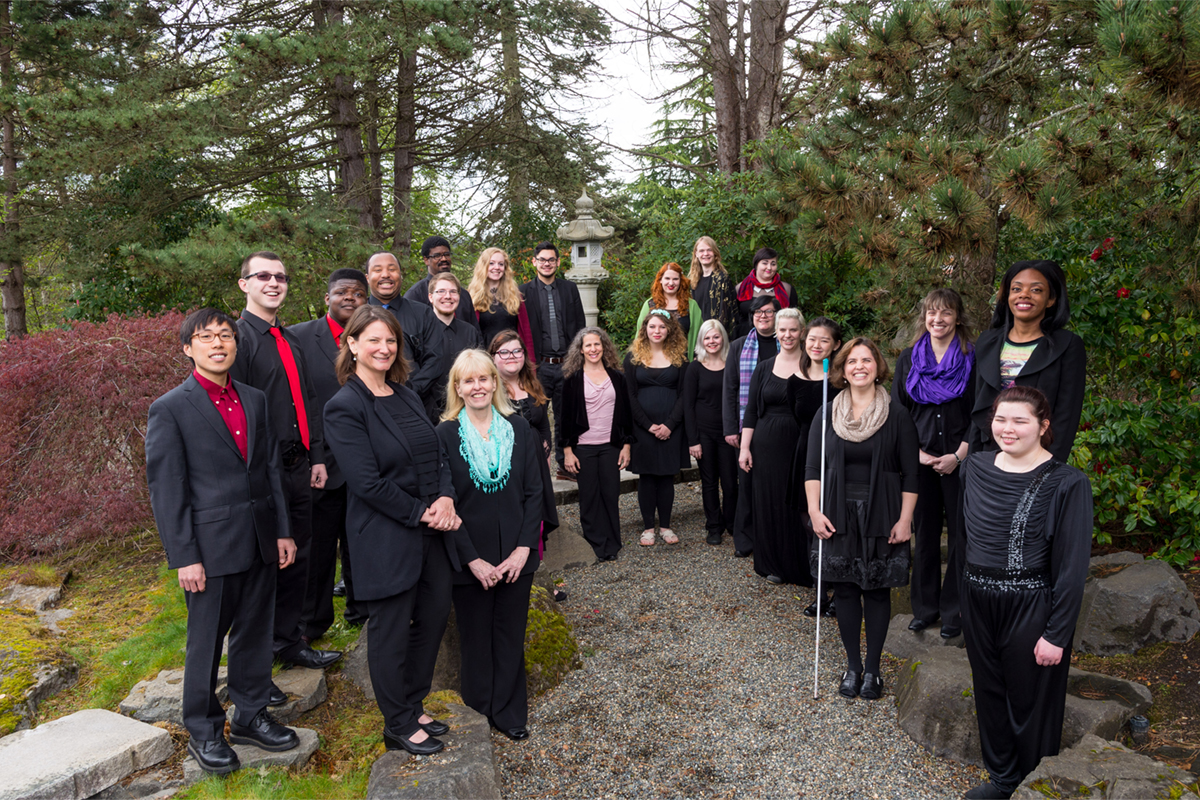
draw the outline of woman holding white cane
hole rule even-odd
[[[917,499],[918,444],[915,427],[906,409],[892,402],[880,384],[888,378],[888,368],[876,344],[869,339],[857,338],[844,347],[833,361],[831,384],[844,389],[826,408],[830,427],[825,443],[824,501],[822,505],[821,439],[810,435],[805,484],[809,512],[815,535],[825,540],[820,564],[816,553],[810,554],[812,570],[832,585],[837,609],[838,628],[847,654],[847,667],[839,687],[841,695],[876,700],[883,694],[880,659],[890,617],[890,588],[908,584],[913,515]],[[865,616],[867,651],[864,663],[859,642]],[[813,424],[821,424],[819,411]]]

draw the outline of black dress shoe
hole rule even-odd
[[[420,742],[412,742],[410,738],[392,734],[385,729],[383,734],[386,750],[397,750],[402,749],[414,755],[430,755],[438,752],[445,747],[444,742],[431,736]]]
[[[718,546],[722,544],[722,535],[719,533],[709,533],[706,538],[706,544],[711,545]]]
[[[915,617],[911,620],[907,628],[911,631],[917,632],[925,630],[933,624],[933,621],[926,621]]]
[[[523,726],[514,728],[501,730],[501,733],[513,741],[523,741],[529,738],[530,735],[526,727]]]
[[[441,736],[447,734],[450,730],[450,726],[444,722],[434,719],[429,723],[418,723],[425,732],[432,736]]]
[[[735,558],[745,558],[751,556],[753,551],[751,550],[735,550],[733,554]]]
[[[334,651],[318,650],[306,647],[291,657],[281,660],[290,665],[314,669],[322,669],[331,665],[343,657],[342,651]]]
[[[951,626],[943,625],[940,632],[941,638],[948,640],[956,637],[962,635],[962,630],[961,626]]]
[[[1005,790],[990,782],[975,787],[967,792],[964,796],[967,800],[1006,800],[1011,797],[1013,792]]]
[[[880,676],[869,673],[865,673],[862,679],[862,683],[859,694],[863,699],[874,700],[878,699],[882,696],[883,690],[883,683]]]
[[[265,709],[258,713],[248,725],[242,725],[232,720],[230,724],[230,741],[236,744],[252,745],[268,751],[277,752],[289,750],[298,746],[299,738],[295,731],[276,722]]]
[[[772,584],[779,585],[783,583],[782,579],[778,576],[771,574],[765,576],[766,580]]]
[[[841,695],[848,698],[852,698],[858,696],[863,682],[861,674],[847,670],[844,674],[838,690]]]
[[[334,586],[332,590],[333,597],[344,597],[346,594],[346,586],[344,580],[339,580]]]
[[[227,774],[239,769],[241,765],[236,753],[223,737],[212,740],[198,740],[194,738],[190,739],[187,746],[187,750],[192,756],[203,771],[213,774]]]
[[[823,604],[822,616],[829,618],[835,618],[837,614],[836,610],[835,599],[830,598],[827,603]]]
[[[276,685],[272,681],[268,699],[268,706],[275,707],[284,705],[288,702],[287,695]]]
[[[808,617],[813,618],[817,617],[818,611],[818,605],[815,601],[808,606],[804,609],[803,614]]]

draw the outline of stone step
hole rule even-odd
[[[252,745],[233,745],[243,768],[284,766],[290,768],[303,767],[318,748],[320,738],[315,730],[304,728],[293,728],[301,741],[297,747],[287,751],[279,752],[267,751]],[[191,784],[204,778],[207,774],[199,767],[194,758],[189,755],[183,762],[185,784]]]
[[[271,708],[270,712],[273,718],[285,725],[293,723],[303,714],[326,700],[327,696],[327,684],[324,670],[294,667],[282,671],[273,678],[274,684],[288,696],[288,701],[285,705]],[[236,705],[231,705],[227,712],[228,719],[232,720],[236,709]]]
[[[119,704],[120,712],[144,722],[171,722],[182,726],[182,698],[184,669],[161,670],[155,678],[139,682]],[[216,692],[218,702],[224,702],[227,698],[227,668],[223,666],[218,668],[218,678]]]
[[[445,749],[431,756],[415,758],[404,751],[390,751],[376,761],[371,770],[367,792],[368,800],[420,800],[468,798],[499,800],[501,794],[489,723],[484,716],[465,706],[451,703],[447,705],[451,715],[446,719],[452,730],[441,739],[448,745]]]
[[[132,773],[163,761],[174,753],[174,745],[166,730],[102,709],[86,709],[28,730],[17,732],[0,740],[0,800],[83,800],[111,786]]]
[[[1196,776],[1190,773],[1133,751],[1114,741],[1105,741],[1103,737],[1086,735],[1073,747],[1041,761],[1035,770],[1027,776],[1012,796],[1016,800],[1043,800],[1047,797],[1170,798],[1193,800],[1198,796],[1188,788],[1195,786]]]

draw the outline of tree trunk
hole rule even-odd
[[[381,154],[378,137],[380,119],[379,108],[379,95],[377,82],[372,78],[370,86],[367,127],[368,153],[370,164],[370,176],[369,207],[372,221],[373,241],[382,241],[383,235],[382,187],[383,177]]]
[[[25,336],[27,332],[25,296],[25,274],[19,240],[19,207],[17,203],[17,161],[15,139],[15,109],[7,100],[0,109],[0,135],[3,139],[0,171],[4,185],[4,207],[0,211],[0,273],[3,279],[0,286],[7,339],[13,339]],[[15,35],[11,22],[11,0],[0,0],[0,87],[5,98],[14,98],[16,94],[12,63]]]
[[[502,76],[505,102],[504,125],[509,136],[515,137],[523,143],[525,139],[524,95],[520,67],[520,56],[518,46],[518,23],[515,3],[505,2],[501,8]],[[522,150],[515,150],[508,166],[508,204],[510,211],[520,208],[528,209],[530,193],[530,176],[527,162]]]
[[[416,119],[415,114],[415,85],[417,74],[417,53],[414,45],[413,50],[402,53],[397,72],[395,135],[395,147],[393,155],[393,212],[394,228],[392,252],[397,255],[403,273],[412,246],[412,189],[415,166]]]
[[[717,162],[719,171],[729,174],[740,171],[742,105],[739,78],[740,67],[730,49],[731,35],[729,24],[727,0],[708,0],[709,46],[711,56],[714,109],[716,122]]]
[[[747,128],[746,141],[762,141],[778,126],[780,111],[780,96],[788,5],[787,0],[756,0],[750,6],[750,44],[746,108]]]

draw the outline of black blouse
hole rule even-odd
[[[490,342],[495,335],[505,330],[518,331],[519,317],[517,313],[509,313],[502,303],[495,302],[486,312],[479,312],[478,319],[484,343]]]
[[[926,404],[917,402],[907,392],[906,383],[911,367],[912,346],[902,352],[897,361],[891,391],[893,401],[900,403],[909,411],[917,430],[918,441],[921,449],[933,456],[940,456],[955,452],[962,443],[967,441],[971,420],[971,414],[975,401],[976,369],[973,363],[964,393],[959,397],[940,404]],[[950,346],[958,346],[957,341]]]
[[[707,368],[701,361],[693,361],[688,365],[684,378],[684,410],[685,430],[688,446],[700,445],[700,435],[701,431],[719,438],[722,434],[722,390],[724,375],[724,368],[715,371]]]
[[[396,393],[389,396],[379,398],[384,407],[407,437],[412,450],[412,455],[418,478],[418,492],[421,499],[427,506],[439,497],[439,443],[434,429],[427,419],[418,417],[412,410],[410,406],[402,401]],[[427,532],[440,533],[431,529]]]

